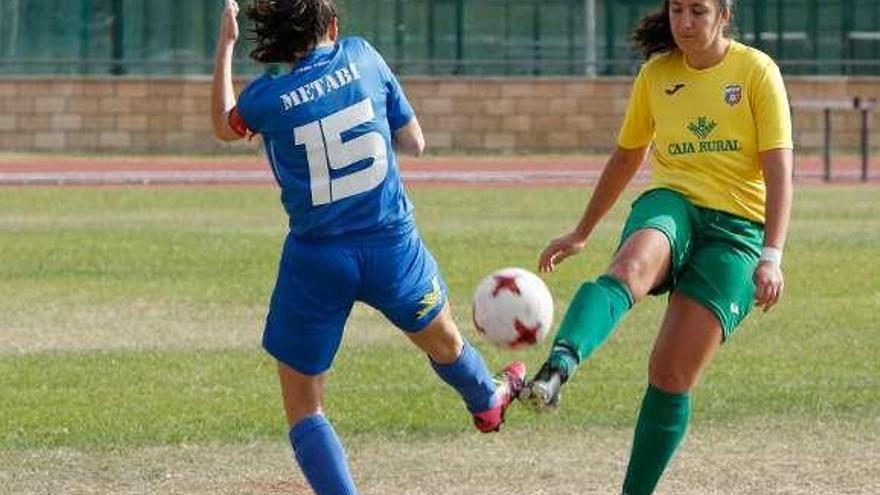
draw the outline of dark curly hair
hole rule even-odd
[[[246,15],[253,23],[252,33],[257,46],[250,52],[250,58],[263,63],[293,63],[313,49],[326,34],[332,20],[337,17],[338,10],[333,0],[253,0],[252,4],[246,9]]]
[[[670,8],[670,0],[664,0],[660,9],[643,17],[634,31],[631,38],[635,49],[643,54],[646,59],[657,53],[661,53],[675,49],[676,45],[672,32],[669,12]],[[715,0],[720,9],[727,9],[733,16],[734,0]],[[730,35],[730,24],[724,34]]]

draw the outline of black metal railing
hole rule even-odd
[[[505,75],[630,75],[639,64],[628,37],[640,17],[661,3],[656,0],[339,0],[343,33],[364,36],[403,74]],[[3,0],[0,4],[0,75],[53,74],[109,74],[200,74],[209,73],[221,5],[218,0]],[[738,0],[734,29],[738,38],[773,55],[790,74],[880,75],[880,0]],[[258,70],[245,62],[250,45],[246,40],[236,54],[245,69]]]

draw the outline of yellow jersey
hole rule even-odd
[[[652,188],[672,188],[683,194],[695,205],[726,212],[761,223],[765,220],[765,184],[758,152],[793,147],[790,111],[785,88],[779,69],[770,56],[732,40],[730,46],[721,62],[710,68],[699,70],[689,67],[680,51],[676,50],[653,57],[643,65],[636,79],[618,138],[618,146],[628,149],[640,148],[652,144]]]

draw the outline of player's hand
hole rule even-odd
[[[764,312],[769,311],[779,300],[783,294],[784,286],[784,277],[780,266],[771,262],[763,261],[758,264],[753,276],[753,280],[756,288],[755,297],[756,306],[763,307]]]
[[[239,12],[239,6],[236,0],[226,0],[221,16],[220,29],[218,40],[221,43],[235,43],[239,36],[239,26],[237,20],[237,16]]]
[[[580,252],[584,247],[586,243],[586,236],[574,231],[552,240],[546,248],[542,252],[539,259],[539,270],[542,272],[553,272],[558,264],[567,258]]]

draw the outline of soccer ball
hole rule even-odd
[[[499,347],[511,349],[530,347],[542,341],[547,335],[552,324],[553,314],[553,299],[547,286],[536,274],[521,268],[512,267],[498,270],[485,278],[478,286],[474,295],[472,310],[473,321],[477,330],[481,334],[491,343]]]

